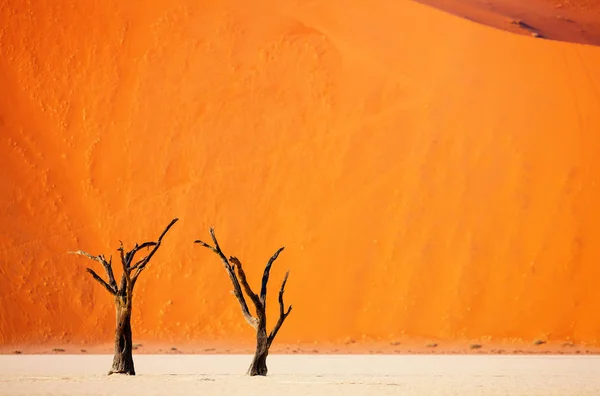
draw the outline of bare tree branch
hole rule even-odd
[[[208,248],[216,252],[215,249],[215,248],[200,240],[195,240],[194,243],[196,243],[200,244],[204,247]]]
[[[278,257],[280,252],[284,250],[284,247],[280,247],[270,259],[267,264],[264,271],[262,279],[262,283],[260,296],[260,300],[266,310],[267,286],[272,265]]]
[[[130,267],[132,267],[131,262],[132,262],[134,257],[137,252],[145,248],[151,247],[157,245],[157,242],[153,242],[151,241],[149,242],[145,242],[141,245],[136,244],[133,249],[129,252],[127,253],[126,258],[126,262],[129,269],[133,269]],[[141,260],[137,263],[135,264],[140,265],[141,262],[147,258],[147,255],[145,258]]]
[[[145,257],[137,261],[135,265],[131,266],[130,264],[129,269],[131,271],[132,271],[138,268],[148,257],[149,256],[145,256]]]
[[[125,265],[126,259],[125,261],[124,250],[123,242],[122,241],[118,241],[120,242],[120,246],[117,250],[120,252],[120,256],[122,264]]]
[[[121,282],[121,294],[129,295],[132,287],[132,282],[128,266],[131,259],[131,252],[125,253],[125,258],[122,262],[122,270],[123,272]]]
[[[108,283],[98,276],[94,271],[89,268],[87,270],[93,277],[105,287],[109,290],[110,293],[114,295],[118,292],[117,286],[114,277],[111,265],[112,257],[108,263],[103,255],[94,256],[88,253],[81,250],[72,252],[67,252],[70,254],[74,254],[81,255],[90,259],[98,262],[102,264],[107,274],[110,283]]]
[[[112,268],[112,256],[110,257],[108,262],[107,263],[103,256],[101,256],[103,261],[103,265],[107,274],[109,280],[109,284],[117,293],[118,289],[117,285]]]
[[[79,251],[74,251],[68,252],[70,254],[74,254],[81,255],[90,259],[94,261],[97,261],[103,264],[102,258],[101,254],[100,256],[94,256],[88,253],[81,250],[77,250]]]
[[[137,243],[134,249],[136,252],[141,249],[157,245],[157,242],[149,241],[151,242],[144,242],[143,244],[138,246]],[[175,219],[173,223],[177,221],[177,219]],[[164,231],[163,234],[164,236]],[[171,223],[170,225],[172,225]]]
[[[218,252],[224,257],[225,257],[221,250],[213,228],[211,227],[209,230],[209,232],[213,241],[215,245],[214,249]]]
[[[113,290],[109,284],[105,281],[96,273],[90,268],[86,268],[87,272],[91,274],[93,278],[109,291],[112,295],[116,295],[116,290]]]
[[[283,297],[287,280],[289,275],[289,271],[287,271],[281,286],[279,294],[280,314],[279,318],[276,324],[270,334],[268,338],[268,345],[270,346],[282,325],[287,317],[290,313],[292,309],[292,304],[288,308],[286,312],[285,309]]]
[[[126,295],[127,277],[125,273],[125,271],[123,271],[123,273],[121,277],[120,284],[116,292],[120,295]],[[120,246],[118,249],[119,253],[120,251],[120,256],[122,267],[124,270],[127,266],[127,260],[125,254],[123,243],[122,241],[118,241],[120,242]]]
[[[147,247],[154,246],[151,252],[145,257],[143,261],[136,269],[134,274],[132,278],[134,284],[135,283],[140,274],[145,268],[148,263],[160,246],[163,238],[170,229],[178,220],[178,218],[175,218],[169,223],[165,229],[161,234],[156,242],[146,242],[141,245],[138,248],[131,251],[135,253],[142,247]],[[132,254],[131,259],[134,258]]]
[[[242,312],[245,319],[249,325],[256,329],[258,328],[258,320],[252,316],[250,312],[242,291],[240,284],[232,266],[223,253],[220,248],[213,229],[212,226],[209,230],[215,246],[212,246],[200,240],[197,240],[193,243],[198,243],[204,247],[210,249],[220,257],[222,262],[231,281],[234,289],[233,292],[241,307]]]
[[[238,273],[238,278],[246,293],[255,305],[258,317],[264,312],[264,307],[259,298],[253,291],[248,283],[246,276],[241,263],[237,257],[229,257],[229,262],[233,263]]]

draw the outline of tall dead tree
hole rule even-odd
[[[169,224],[156,241],[145,242],[140,245],[136,244],[130,251],[125,252],[122,241],[118,249],[123,271],[119,285],[117,285],[112,268],[112,255],[107,261],[104,255],[94,256],[81,250],[69,253],[81,255],[98,262],[104,267],[108,280],[106,281],[90,268],[86,271],[113,296],[116,309],[116,325],[114,355],[112,367],[108,374],[120,374],[135,375],[134,364],[132,354],[133,349],[131,323],[133,290],[138,278],[160,246],[163,238],[170,229],[179,220],[175,218]],[[135,254],[146,248],[147,255],[136,261]]]
[[[228,259],[221,250],[214,232],[214,228],[210,228],[210,232],[214,245],[214,247],[200,240],[194,242],[210,249],[219,256],[232,283],[234,288],[233,293],[236,297],[241,307],[244,317],[249,325],[256,330],[257,338],[256,351],[252,362],[248,370],[247,374],[251,376],[266,376],[268,371],[266,361],[270,347],[279,330],[292,309],[291,304],[286,311],[284,304],[283,298],[285,287],[289,273],[287,270],[279,292],[280,315],[278,320],[271,332],[267,335],[266,301],[267,293],[267,286],[272,265],[284,248],[284,247],[279,248],[269,260],[264,270],[261,287],[260,296],[254,293],[247,281],[247,279],[241,263],[237,258],[232,256]],[[254,305],[256,310],[256,317],[252,317],[242,291],[242,287]]]

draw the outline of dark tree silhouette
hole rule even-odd
[[[284,304],[283,298],[285,287],[289,273],[287,270],[279,292],[280,315],[278,320],[271,332],[267,335],[266,301],[267,293],[267,286],[272,265],[284,248],[280,247],[268,261],[263,274],[260,295],[254,293],[247,281],[241,262],[235,257],[226,258],[219,245],[213,228],[210,228],[210,232],[214,245],[214,247],[200,240],[194,242],[210,249],[219,256],[229,276],[234,288],[233,292],[237,299],[241,307],[244,317],[249,325],[255,329],[257,334],[257,342],[255,354],[252,362],[248,370],[247,374],[251,376],[266,376],[268,371],[266,361],[270,347],[279,330],[292,309],[291,304],[286,311]],[[256,308],[256,317],[252,317],[242,291],[242,287]]]
[[[134,364],[132,354],[133,349],[131,323],[133,290],[139,276],[143,271],[152,257],[160,246],[163,238],[169,230],[179,220],[175,218],[169,224],[159,237],[156,242],[145,242],[140,245],[136,244],[130,251],[125,252],[122,241],[119,249],[123,272],[119,285],[117,285],[112,268],[112,255],[107,261],[104,255],[94,256],[81,250],[68,253],[81,255],[98,262],[104,267],[109,282],[103,280],[92,268],[87,268],[87,272],[113,296],[116,309],[116,323],[114,357],[112,368],[108,374],[120,374],[135,375]],[[147,255],[136,261],[135,256],[138,251],[151,248]]]

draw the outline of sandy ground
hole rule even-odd
[[[147,355],[134,357],[138,373],[136,377],[103,376],[111,362],[111,355],[71,356],[35,356],[0,356],[0,394],[8,396],[67,395],[113,396],[124,395],[188,395],[193,394],[216,395],[366,395],[512,395],[544,396],[555,395],[597,395],[600,391],[600,357],[530,356],[391,356],[381,355],[365,356],[355,355],[319,356],[299,355],[295,356],[273,355],[269,357],[270,375],[266,378],[251,378],[243,375],[251,357],[247,355],[197,355],[181,356]]]
[[[412,339],[408,341],[379,342],[373,341],[365,342],[351,339],[341,343],[325,342],[316,341],[312,343],[290,344],[275,342],[269,350],[274,354],[350,354],[354,355],[397,354],[461,355],[465,354],[482,355],[501,355],[505,354],[524,355],[600,355],[600,347],[592,343],[554,342],[545,342],[541,340],[530,342],[519,341],[507,342],[490,342],[482,340],[444,341],[429,339]],[[244,354],[253,353],[255,348],[251,339],[238,343],[225,342],[161,343],[134,339],[135,355],[172,354]],[[31,344],[12,344],[0,345],[0,354],[22,354],[26,355],[65,354],[111,354],[115,345],[108,343]]]

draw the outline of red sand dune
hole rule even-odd
[[[110,342],[115,325],[111,297],[84,272],[90,261],[65,253],[76,249],[115,255],[120,239],[127,245],[156,238],[173,216],[180,219],[138,283],[134,305],[134,338],[159,342],[251,341],[252,331],[243,320],[223,268],[214,255],[191,242],[215,227],[225,253],[239,256],[255,285],[269,256],[281,245],[286,246],[272,273],[270,310],[277,310],[275,291],[286,269],[291,269],[286,298],[295,308],[277,339],[282,343],[342,343],[349,339],[378,342],[431,338],[449,342],[466,339],[575,341],[598,345],[600,334],[600,242],[600,48],[510,34],[410,1],[242,1],[156,1],[140,7],[134,1],[107,2],[0,0],[0,211],[0,344],[35,343]]]
[[[595,45],[600,45],[600,0],[594,0],[435,0],[416,0],[421,3],[430,5],[456,15],[487,25],[515,33],[556,40]]]

